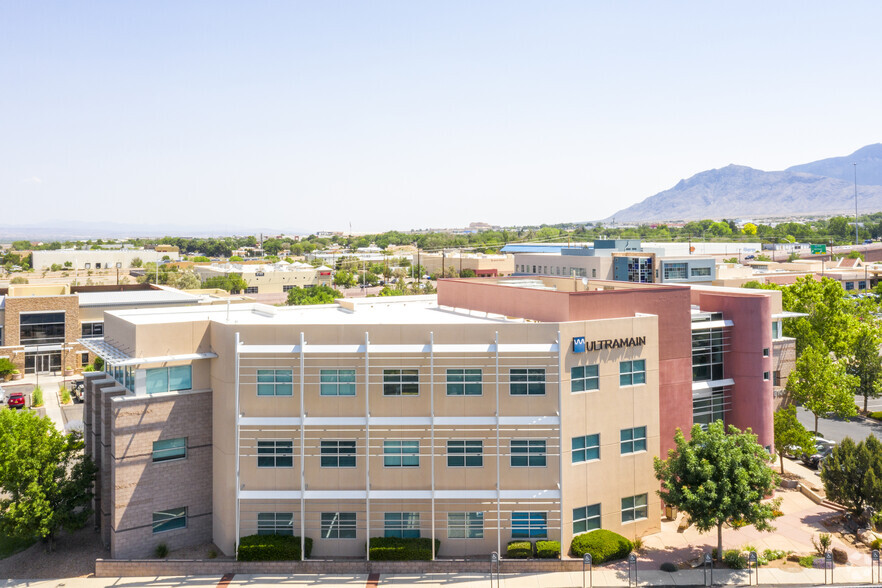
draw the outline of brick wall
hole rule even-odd
[[[92,425],[98,427],[99,434],[96,452],[100,457],[99,470],[100,481],[99,479],[97,498],[99,508],[95,512],[100,514],[100,528],[103,544],[107,547],[111,546],[113,504],[111,498],[111,490],[114,478],[111,450],[111,398],[125,395],[125,389],[113,380],[105,381],[98,386],[96,398],[97,417]]]
[[[779,375],[779,385],[774,386],[774,409],[777,410],[783,404],[789,401],[785,390],[788,382],[789,376],[795,367],[796,355],[796,344],[795,340],[790,338],[773,341],[773,365],[772,369]]]
[[[112,519],[111,552],[114,558],[150,557],[157,545],[164,542],[171,550],[212,541],[212,437],[211,392],[200,392],[124,398],[112,401],[110,438],[113,484],[108,498],[113,507]],[[181,438],[187,438],[187,454],[185,459],[158,463],[152,461],[153,441]],[[187,507],[187,527],[156,534],[152,533],[153,513],[180,507]]]
[[[4,331],[4,346],[13,347],[20,345],[20,313],[39,311],[45,312],[60,311],[65,311],[65,347],[73,346],[77,349],[62,351],[62,367],[69,365],[73,368],[76,360],[76,351],[86,351],[79,344],[71,345],[81,336],[81,329],[79,315],[79,297],[75,295],[66,296],[41,296],[7,297],[5,302]],[[24,372],[24,353],[20,353],[13,356],[12,360],[20,371]]]
[[[290,561],[262,562],[243,562],[223,560],[113,560],[97,559],[95,573],[96,577],[213,575],[234,574],[273,574],[282,575],[305,574],[367,574],[372,573],[389,574],[460,573],[464,572],[489,573],[490,565],[489,560],[477,561],[447,560],[425,561],[371,561],[357,560],[343,561],[309,560],[304,562]],[[559,560],[501,560],[499,573],[508,574],[518,573],[571,572],[582,572],[582,561],[574,559]]]

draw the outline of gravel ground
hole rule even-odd
[[[83,529],[70,534],[64,534],[57,539],[54,553],[48,553],[44,544],[40,542],[21,552],[0,561],[0,578],[19,579],[32,579],[78,577],[85,577],[94,575],[94,563],[97,558],[110,556],[109,550],[105,550],[100,540],[100,536],[91,525]]]

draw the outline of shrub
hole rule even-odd
[[[0,377],[5,377],[13,374],[16,369],[15,365],[7,358],[3,357],[5,358],[0,358]]]
[[[872,541],[870,545],[871,549],[877,550],[882,549],[882,539],[877,538]]]
[[[733,550],[724,550],[723,561],[730,569],[738,570],[747,568],[747,560],[739,550]]]
[[[808,568],[812,568],[814,564],[814,556],[810,555],[799,557],[799,565]]]
[[[525,559],[533,556],[533,544],[529,541],[510,541],[507,546],[506,555],[508,558],[517,559]]]
[[[765,549],[762,554],[763,558],[770,561],[785,558],[786,552],[782,550]]]
[[[660,570],[666,572],[677,572],[679,569],[677,565],[671,562],[663,562],[660,566]]]
[[[71,401],[71,396],[69,391],[66,386],[62,385],[59,392],[60,396],[60,400],[62,404],[69,404]]]
[[[571,552],[577,557],[581,558],[586,553],[590,553],[594,564],[601,564],[608,561],[625,558],[632,550],[633,544],[626,538],[609,530],[598,529],[593,531],[576,536],[573,540],[571,546]]]
[[[868,416],[873,419],[878,420],[882,420],[882,411],[878,411],[876,412],[870,412]]]
[[[104,362],[102,358],[100,357],[96,357],[93,363],[94,371],[102,371],[104,366]]]
[[[164,558],[168,556],[169,550],[168,546],[165,543],[161,543],[156,546],[155,551],[155,556],[160,559]]]
[[[828,533],[820,533],[817,540],[816,540],[814,536],[812,538],[812,543],[818,555],[822,556],[826,554],[832,544],[832,535]]]
[[[207,556],[209,559],[213,559],[217,558],[218,554],[217,550],[211,549],[208,552]]]
[[[266,535],[252,535],[241,538],[237,555],[237,561],[265,561],[300,560],[301,554],[300,536]],[[305,541],[305,553],[307,558],[311,555],[312,539],[307,537]]]
[[[33,407],[38,407],[43,405],[43,392],[40,386],[36,386],[33,391],[32,396],[32,401],[31,403]]]
[[[537,541],[535,546],[536,548],[536,554],[538,558],[547,559],[558,558],[561,553],[560,541]]]
[[[430,560],[432,553],[431,538],[407,538],[385,537],[375,537],[370,539],[370,559],[378,561]],[[437,554],[440,548],[440,540],[435,539],[435,553]]]

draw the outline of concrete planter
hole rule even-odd
[[[793,489],[797,488],[798,486],[799,480],[783,479],[781,483],[782,488]]]

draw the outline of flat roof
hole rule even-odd
[[[187,322],[206,320],[229,324],[259,324],[304,325],[337,324],[477,324],[522,323],[524,319],[513,319],[498,315],[464,311],[438,306],[436,295],[412,296],[353,299],[343,299],[334,304],[284,307],[276,307],[258,303],[165,308],[121,310],[107,313],[138,325]]]
[[[105,307],[135,305],[184,304],[197,304],[201,297],[176,290],[141,290],[135,291],[83,292],[78,293],[80,307]]]

